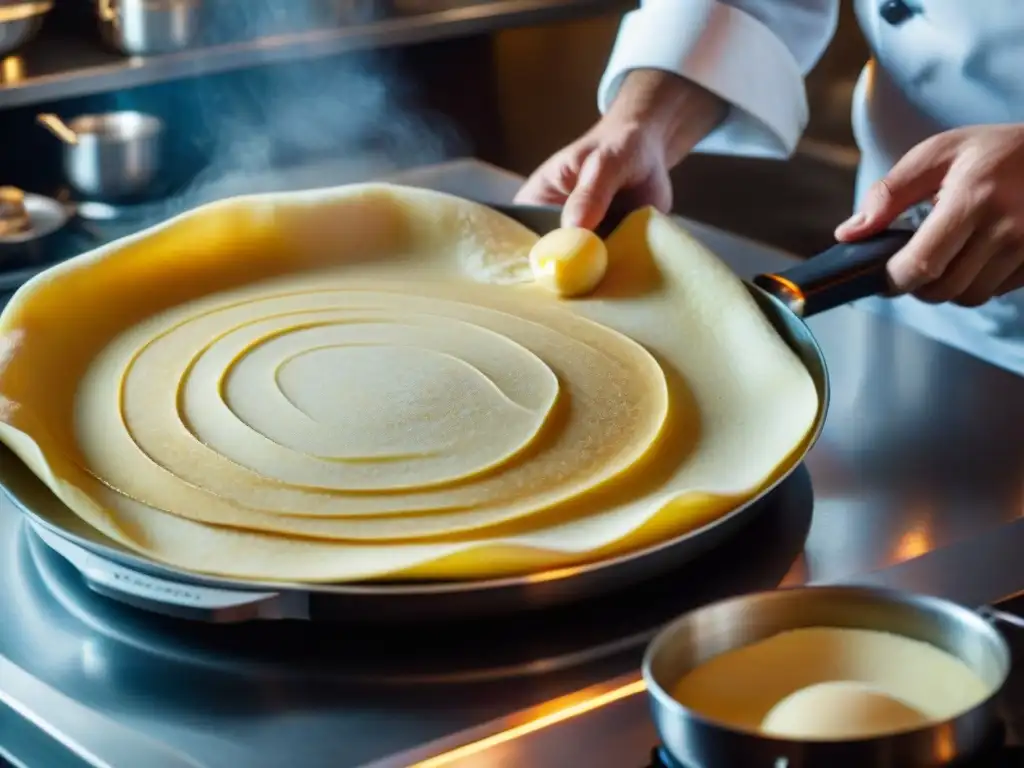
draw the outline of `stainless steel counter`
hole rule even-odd
[[[258,38],[251,40],[199,47],[180,52],[146,57],[125,57],[107,50],[96,39],[41,38],[28,45],[23,53],[0,60],[0,109],[139,86],[260,65],[287,62],[373,48],[415,44],[491,32],[506,28],[546,23],[624,9],[631,4],[623,0],[447,0],[443,2],[393,3],[398,12],[384,19],[335,28]],[[400,10],[411,5],[413,10]]]
[[[948,558],[904,577],[919,590],[944,591],[953,574],[968,574],[972,589],[963,599],[988,600],[1024,585],[1024,558],[1013,557],[1024,526],[997,528],[1020,517],[1024,495],[1024,381],[859,310],[839,309],[811,321],[832,371],[835,398],[823,437],[802,471],[776,497],[775,510],[724,547],[675,575],[597,604],[480,625],[396,627],[392,629],[273,623],[227,627],[199,625],[144,614],[89,592],[72,570],[29,538],[9,503],[0,507],[0,705],[0,747],[32,767],[59,768],[64,765],[259,766],[352,768],[634,671],[645,640],[668,616],[719,596],[786,583],[873,579],[872,572],[934,552]],[[510,199],[519,182],[514,176],[468,160],[417,172],[400,180],[497,202]],[[718,231],[691,225],[696,234],[744,275],[786,264],[788,257]]]
[[[607,681],[536,708],[525,710],[375,763],[367,768],[427,768],[476,768],[480,766],[521,765],[533,768],[559,768],[576,763],[585,755],[589,768],[640,767],[657,740],[642,679],[635,673]],[[1024,519],[926,555],[847,581],[888,589],[907,590],[936,595],[971,606],[995,605],[1003,612],[1021,618],[1024,614],[1024,600],[1018,593],[1024,583],[1024,560],[1018,555],[1024,548]],[[1008,679],[1000,712],[1007,730],[1007,743],[1019,746],[1024,729],[1024,669],[1017,665]],[[1004,634],[1016,659],[1024,652],[1024,635],[1019,627],[1008,627]]]

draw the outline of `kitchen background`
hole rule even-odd
[[[309,185],[334,183],[344,178],[470,155],[523,174],[595,121],[595,90],[622,13],[632,4],[603,0],[55,0],[0,0],[0,83],[0,183],[54,196],[64,187],[61,142],[36,122],[39,113],[53,113],[67,120],[86,113],[139,109],[165,122],[167,160],[145,197],[197,201],[215,187],[219,193],[259,189],[280,168],[308,167]],[[855,154],[849,124],[849,97],[866,53],[850,9],[844,8],[839,35],[809,80],[812,122],[798,156],[790,163],[709,157],[692,157],[674,174],[679,213],[807,255],[830,244],[832,226],[850,212]]]

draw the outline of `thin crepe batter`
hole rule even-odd
[[[890,632],[836,627],[808,627],[783,632],[769,638],[716,656],[688,673],[671,691],[673,697],[687,708],[711,720],[750,732],[759,732],[776,706],[802,691],[828,683],[859,683],[910,707],[928,722],[951,720],[990,697],[992,689],[962,661],[931,644]],[[796,706],[786,713],[784,725],[789,732],[804,730],[800,737],[827,738],[820,725],[834,719],[835,712],[818,711],[821,706],[844,706],[843,696],[810,696],[809,706]],[[895,730],[908,724],[903,718],[887,725]],[[880,723],[874,736],[887,732],[886,723]]]
[[[48,270],[21,289],[0,318],[0,337],[11,351],[0,370],[0,438],[81,518],[122,545],[164,563],[200,572],[250,579],[341,581],[365,579],[491,577],[565,566],[633,549],[703,526],[752,496],[793,461],[812,428],[820,405],[809,373],[767,322],[737,277],[668,218],[650,210],[635,213],[608,239],[609,273],[587,299],[559,300],[531,284],[502,284],[523,271],[536,235],[490,209],[440,193],[377,184],[222,201]]]

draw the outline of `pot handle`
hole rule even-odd
[[[39,113],[36,118],[37,123],[44,127],[57,138],[63,142],[70,145],[74,145],[78,143],[78,136],[60,117],[53,113]]]
[[[976,609],[976,613],[998,630],[1002,627],[1008,627],[1018,631],[1024,630],[1024,618],[988,605],[983,605]],[[1024,745],[1008,745],[1003,748],[1002,763],[997,762],[995,766],[1005,766],[1005,768],[1019,768],[1024,765]]]
[[[838,243],[820,254],[784,271],[759,275],[753,279],[756,285],[782,301],[798,316],[807,317],[870,296],[889,293],[891,289],[886,269],[889,259],[904,247],[913,235],[913,230],[893,228],[869,238],[852,243]]]
[[[1002,610],[986,605],[976,609],[976,613],[989,623],[996,626],[1003,625],[1019,630],[1024,630],[1024,618]]]

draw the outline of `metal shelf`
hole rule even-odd
[[[496,31],[505,28],[534,25],[628,8],[632,4],[620,0],[472,0],[467,4],[448,3],[449,7],[352,26],[265,37],[249,41],[204,47],[153,57],[125,57],[109,52],[94,40],[41,37],[28,45],[22,54],[0,60],[0,109],[30,105],[42,102],[146,85],[182,78],[262,65],[326,56],[350,51],[415,44]]]

